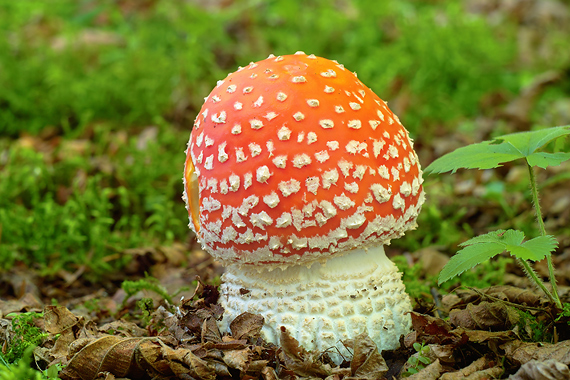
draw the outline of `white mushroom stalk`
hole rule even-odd
[[[228,267],[221,290],[220,302],[226,311],[221,327],[226,330],[229,322],[244,311],[259,313],[265,317],[264,335],[267,340],[277,343],[283,326],[307,349],[325,350],[335,346],[341,354],[348,354],[341,341],[365,332],[383,349],[396,349],[400,335],[409,331],[411,306],[396,268],[385,256],[383,246],[416,226],[416,219],[424,199],[422,172],[408,132],[384,102],[350,72],[336,62],[299,52],[294,55],[269,58],[240,69],[220,82],[207,98],[195,122],[188,145],[184,179],[186,201],[192,227],[205,250]],[[335,354],[333,360],[340,361],[342,356]]]
[[[222,329],[227,330],[230,322],[244,311],[264,315],[265,325],[262,331],[267,341],[279,343],[280,333],[276,326],[282,326],[308,350],[327,351],[332,359],[338,363],[344,358],[350,359],[352,355],[341,342],[366,332],[378,346],[386,349],[399,347],[399,336],[409,332],[411,323],[410,316],[405,314],[411,310],[411,304],[401,279],[401,274],[396,267],[386,256],[382,245],[367,249],[356,249],[345,255],[331,258],[325,263],[315,263],[310,266],[290,266],[283,270],[259,271],[251,267],[236,268],[231,266],[223,276],[221,303],[225,310]]]

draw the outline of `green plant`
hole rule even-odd
[[[23,358],[26,351],[27,350],[40,344],[48,335],[35,325],[35,320],[43,317],[43,313],[31,312],[16,314],[9,314],[8,317],[13,317],[12,322],[12,330],[14,334],[11,340],[7,345],[7,349],[5,353],[0,353],[0,357],[8,363],[14,363]]]
[[[431,364],[431,360],[426,356],[430,353],[430,348],[423,343],[417,342],[413,343],[413,347],[416,351],[417,354],[413,355],[409,358],[407,362],[409,367],[403,374],[404,377],[407,377],[417,373],[423,369],[428,365]]]
[[[544,152],[539,150],[552,141],[564,136],[570,135],[570,126],[561,126],[534,131],[510,134],[497,137],[491,141],[487,141],[460,148],[435,160],[425,170],[426,172],[441,173],[450,171],[454,173],[461,168],[489,169],[499,167],[502,163],[524,158],[528,171],[533,204],[540,232],[540,236],[525,241],[524,232],[516,230],[499,230],[475,237],[461,244],[463,248],[453,257],[440,273],[438,281],[440,284],[483,262],[505,251],[515,257],[531,280],[535,283],[558,308],[563,309],[558,293],[551,254],[557,247],[558,243],[553,236],[547,235],[541,211],[534,167],[544,168],[559,165],[570,158],[570,153],[564,152]],[[548,289],[538,277],[527,261],[539,261],[546,258],[548,265],[550,282],[552,289]]]
[[[568,320],[567,322],[570,327],[570,303],[564,303],[562,312],[561,312],[555,321],[558,321],[563,318],[568,318]]]
[[[148,325],[150,321],[152,313],[153,313],[155,309],[154,304],[152,298],[143,298],[137,301],[137,306],[140,308],[141,312],[141,321],[144,326]]]
[[[433,296],[429,290],[437,285],[437,276],[424,276],[424,272],[423,264],[419,261],[410,266],[404,256],[396,256],[391,259],[402,274],[402,280],[406,287],[406,291],[412,299],[420,299],[431,300]],[[507,257],[501,257],[497,260],[493,261],[489,260],[474,268],[466,271],[458,275],[458,280],[464,287],[485,288],[494,285],[502,285],[507,265],[512,262],[512,259]],[[447,292],[455,285],[449,282],[440,285],[443,291]]]
[[[158,280],[152,277],[148,276],[142,279],[135,281],[124,281],[121,285],[121,287],[126,293],[122,306],[124,306],[128,298],[134,295],[138,292],[144,290],[151,291],[159,295],[170,304],[173,304],[173,299],[165,288],[159,284]],[[145,308],[144,305],[140,308],[144,311]]]
[[[182,184],[179,173],[183,166],[171,164],[183,157],[182,149],[185,143],[170,126],[148,128],[156,134],[156,138],[146,138],[140,135],[129,137],[119,132],[109,131],[108,125],[95,126],[93,139],[78,141],[64,138],[54,150],[39,151],[15,143],[11,146],[0,140],[0,223],[2,230],[0,241],[0,259],[3,269],[9,269],[18,261],[37,268],[46,276],[63,269],[71,271],[88,264],[86,275],[93,277],[118,269],[127,262],[130,256],[121,254],[127,249],[134,247],[164,245],[180,240],[189,232],[186,224],[187,214],[180,199]],[[66,147],[77,148],[72,155]]]
[[[519,320],[517,324],[519,330],[518,330],[522,340],[526,341],[535,342],[552,342],[553,335],[548,327],[548,323],[545,321],[540,319],[533,315],[529,312],[517,309],[516,310],[519,315]]]
[[[30,346],[25,350],[23,355],[20,360],[18,360],[17,364],[8,364],[0,354],[0,380],[59,380],[58,374],[62,368],[61,364],[53,365],[46,370],[40,371],[32,368],[32,358],[34,346]]]

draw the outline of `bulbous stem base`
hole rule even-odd
[[[229,323],[242,312],[260,314],[266,319],[262,332],[267,341],[278,344],[282,326],[308,350],[328,351],[334,361],[340,364],[343,356],[350,360],[351,354],[341,341],[351,339],[365,331],[378,346],[379,350],[396,349],[399,345],[399,337],[409,332],[411,327],[411,316],[407,313],[413,309],[397,268],[385,255],[383,246],[364,249],[358,249],[339,257],[333,257],[325,263],[315,263],[310,266],[292,266],[283,270],[279,269],[259,271],[255,268],[245,267],[230,267],[222,278],[220,301],[226,312],[220,326],[222,331],[229,331]]]

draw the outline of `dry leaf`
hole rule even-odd
[[[237,316],[230,324],[230,330],[234,339],[257,339],[259,336],[264,323],[264,318],[260,315],[245,312]]]
[[[84,318],[76,316],[72,313],[65,307],[61,306],[46,306],[44,310],[44,322],[46,331],[51,334],[58,334],[69,328],[77,325]]]
[[[325,377],[331,374],[331,370],[330,365],[321,363],[323,362],[318,359],[316,353],[308,352],[302,347],[299,344],[297,340],[290,335],[286,328],[281,327],[281,334],[280,341],[282,350],[279,356],[285,367],[290,370],[296,375],[308,377]]]
[[[445,345],[450,344],[455,347],[465,344],[468,340],[468,337],[462,329],[452,330],[451,326],[442,319],[423,314],[412,312],[411,314],[413,331],[405,336],[404,341],[406,347],[411,348],[415,342],[421,342],[427,344],[436,344]]]
[[[466,377],[459,379],[466,380],[485,380],[496,379],[500,378],[504,371],[501,367],[496,366],[496,367],[489,368],[484,370],[478,371]]]
[[[179,377],[186,376],[203,380],[216,380],[216,373],[215,368],[206,361],[199,358],[187,349],[178,349],[174,350],[159,341],[163,349],[162,356],[169,361],[170,368],[175,375]]]
[[[96,378],[100,372],[106,371],[120,377],[131,376],[137,376],[141,379],[148,378],[145,372],[134,363],[135,349],[137,345],[141,342],[141,338],[122,338],[114,336],[105,336],[94,341],[88,344],[75,354],[68,364],[60,374],[62,380],[79,378],[85,380],[91,380]]]
[[[202,343],[211,342],[221,342],[222,338],[217,324],[214,318],[210,317],[202,321],[202,326],[200,334],[201,340]]]
[[[418,372],[406,378],[409,380],[434,380],[439,379],[442,371],[442,367],[438,359],[436,361],[430,364]]]
[[[474,343],[482,343],[486,342],[503,343],[516,338],[516,334],[511,330],[495,332],[486,331],[478,330],[468,330],[464,332],[469,337],[469,342]]]
[[[522,289],[514,286],[506,285],[496,286],[487,288],[482,291],[485,295],[493,296],[497,298],[506,300],[512,303],[516,303],[520,305],[533,306],[538,306],[548,300],[541,292],[537,292],[533,289]]]
[[[419,250],[414,252],[413,256],[419,259],[422,265],[422,273],[433,276],[437,276],[441,270],[449,261],[449,256],[439,251],[434,247],[430,246]]]
[[[4,301],[0,300],[0,318],[2,318],[6,315],[15,312],[25,312],[34,311],[38,312],[42,310],[43,306],[39,300],[31,293],[27,293],[18,300]]]
[[[441,380],[461,380],[487,369],[490,367],[496,365],[488,357],[484,356],[476,360],[466,367],[458,371],[446,373],[441,376]]]
[[[527,343],[520,341],[513,341],[503,344],[500,348],[504,349],[507,359],[523,364],[532,360],[536,360],[541,362],[552,359],[560,362],[566,365],[570,365],[570,339],[556,344],[544,343]]]
[[[513,375],[509,376],[509,380],[561,380],[570,379],[570,371],[568,366],[555,360],[551,359],[543,362],[532,360],[526,363]]]
[[[114,331],[119,335],[125,337],[142,337],[148,335],[148,330],[141,328],[133,322],[127,321],[121,319],[114,321],[110,322],[98,327],[98,331],[105,333],[109,333],[109,331]]]
[[[252,354],[251,350],[248,348],[240,350],[230,350],[224,352],[223,360],[226,365],[231,368],[237,369],[243,373],[248,371],[250,365]]]
[[[345,346],[353,348],[353,356],[350,365],[352,376],[345,378],[348,379],[368,379],[372,380],[381,378],[388,372],[388,367],[384,359],[379,353],[377,345],[371,340],[367,334],[363,333],[351,340],[351,342],[343,342]]]
[[[261,372],[262,379],[265,380],[276,380],[278,379],[277,375],[272,367],[265,367]]]
[[[459,310],[455,309],[450,311],[450,323],[455,326],[462,327],[466,329],[492,330],[496,331],[509,329],[518,322],[518,314],[511,308],[505,305],[501,302],[482,302],[478,305],[468,304],[465,310]]]
[[[453,365],[456,361],[454,355],[454,347],[451,345],[444,345],[446,346],[432,344],[427,346],[431,349],[430,350],[428,356],[432,361],[438,360],[445,365]]]

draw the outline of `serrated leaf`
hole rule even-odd
[[[507,251],[512,255],[524,260],[538,261],[543,259],[557,248],[557,241],[551,236],[542,236],[523,242],[525,237],[523,231],[513,230],[497,230],[473,238],[461,244],[463,248],[454,255],[441,271],[438,280],[438,284],[442,283],[505,251]]]
[[[522,246],[530,250],[535,258],[528,258],[528,260],[539,261],[543,259],[548,255],[555,251],[558,246],[558,241],[553,237],[555,236],[547,235],[534,238],[523,243]]]
[[[438,284],[440,285],[450,279],[459,275],[465,271],[470,269],[483,262],[501,253],[505,250],[504,245],[497,243],[487,242],[474,245],[467,246],[456,253],[444,267],[440,273],[438,279]]]
[[[563,136],[570,135],[570,126],[560,126],[533,131],[514,133],[501,136],[494,139],[494,141],[504,141],[509,143],[525,157],[526,157],[556,138]]]
[[[516,133],[500,136],[491,141],[486,141],[459,148],[433,161],[424,171],[428,172],[441,173],[450,171],[453,173],[461,168],[472,169],[489,169],[499,167],[504,163],[519,159],[532,157],[529,161],[530,166],[539,166],[544,168],[550,165],[557,165],[566,160],[570,159],[570,153],[534,153],[539,149],[551,141],[559,137],[570,135],[570,126],[562,126],[533,131]]]
[[[570,159],[570,153],[559,152],[555,153],[539,152],[535,152],[527,157],[528,164],[532,166],[537,166],[546,169],[547,166],[558,166],[563,162]]]
[[[492,231],[486,234],[477,236],[464,242],[459,244],[459,245],[463,247],[480,243],[503,242],[501,243],[516,245],[520,244],[524,239],[524,232],[517,230],[495,230],[497,231]]]
[[[501,166],[501,163],[512,161],[522,157],[518,151],[511,145],[507,143],[501,144],[493,144],[489,141],[473,144],[459,148],[433,161],[429,166],[425,168],[425,172],[441,173],[450,171],[453,173],[461,168],[474,169],[489,169]]]

